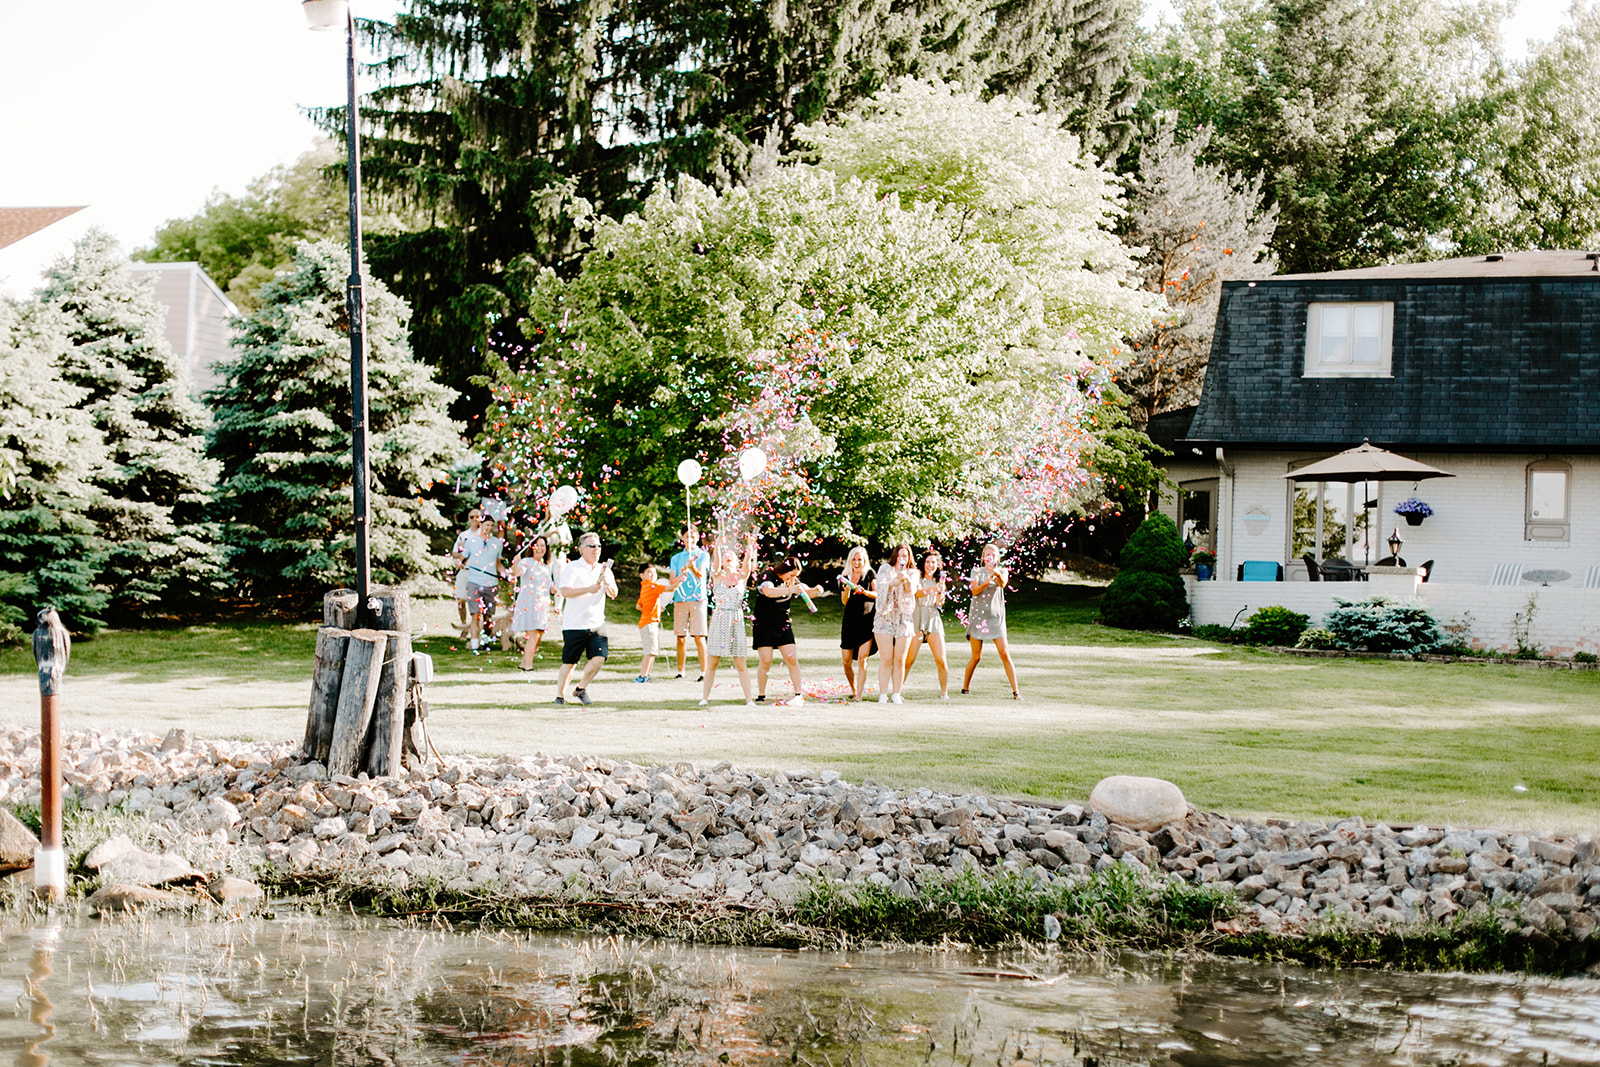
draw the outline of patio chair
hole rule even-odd
[[[1270,582],[1283,580],[1283,565],[1275,561],[1245,561],[1238,566],[1238,581],[1265,581]]]
[[[1308,581],[1316,582],[1321,580],[1320,569],[1318,564],[1314,556],[1309,552],[1303,554],[1301,558],[1306,565],[1308,577]]]
[[[1431,576],[1432,570],[1435,560],[1429,559],[1420,565],[1419,569],[1420,575],[1420,581],[1426,584]]]
[[[1320,566],[1323,580],[1330,582],[1344,582],[1360,580],[1361,575],[1359,569],[1345,559],[1335,557],[1324,560]]]

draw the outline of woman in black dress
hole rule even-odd
[[[864,547],[858,546],[850,550],[840,579],[841,595],[844,606],[840,645],[845,676],[856,702],[862,699],[867,679],[866,663],[875,648],[872,630],[875,601],[875,579]]]
[[[764,703],[767,678],[775,649],[788,667],[794,695],[783,703],[789,706],[803,705],[805,698],[790,616],[791,603],[798,596],[816,597],[824,593],[821,587],[806,587],[800,581],[800,564],[792,557],[777,562],[759,578],[754,605],[753,643],[758,655],[757,690],[756,703]]]

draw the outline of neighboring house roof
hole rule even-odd
[[[66,217],[84,209],[85,205],[73,206],[35,207],[0,207],[0,249],[10,246]]]
[[[1581,250],[1523,253],[1224,283],[1204,390],[1187,436],[1190,442],[1245,446],[1346,447],[1367,437],[1383,447],[1600,452],[1600,262]],[[1324,302],[1393,302],[1391,373],[1388,377],[1309,377],[1304,374],[1309,304]]]
[[[237,308],[196,262],[158,263],[135,261],[128,265],[134,272],[151,274],[156,279],[152,294],[166,309],[165,334],[169,343],[184,365],[191,394],[198,398],[220,382],[220,377],[213,369],[214,364],[231,359],[230,341],[233,334],[230,322],[238,313]]]

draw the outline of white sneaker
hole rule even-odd
[[[878,703],[888,703],[890,699],[888,694],[884,693],[880,693],[877,698]]]
[[[891,703],[898,704],[904,703],[903,702],[901,693],[893,693],[890,698]]]
[[[806,701],[805,694],[796,694],[784,702],[785,706],[795,707],[804,705]]]
[[[698,706],[702,707],[709,706],[709,699],[702,699],[698,701]]]
[[[745,707],[755,707],[757,706],[756,702],[752,699],[748,699],[745,703]]]

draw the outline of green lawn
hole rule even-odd
[[[1395,822],[1600,831],[1600,674],[1497,665],[1308,659],[1095,626],[1093,590],[1049,586],[1014,602],[1010,625],[1025,701],[1013,703],[992,649],[986,652],[969,697],[956,695],[967,648],[951,649],[952,700],[939,702],[932,661],[924,649],[900,706],[816,698],[800,709],[742,706],[735,673],[724,664],[712,708],[700,709],[692,655],[688,679],[635,686],[639,656],[629,608],[613,607],[613,657],[593,690],[598,703],[588,709],[552,706],[557,649],[547,644],[535,671],[523,674],[510,653],[471,657],[454,637],[448,603],[420,604],[414,622],[440,673],[430,691],[433,741],[443,752],[586,752],[653,763],[730,761],[753,768],[836,768],[849,777],[908,787],[927,785],[1081,802],[1098,778],[1114,773],[1151,774],[1176,781],[1195,805],[1223,813],[1325,818],[1354,814]],[[64,701],[67,727],[139,728],[158,733],[178,724],[201,736],[297,740],[303,732],[315,627],[309,624],[221,624],[144,632],[110,632],[75,645]],[[843,691],[837,643],[838,602],[824,601],[818,615],[796,620],[808,689]],[[34,722],[36,691],[30,654],[9,648],[0,654],[0,694],[11,721]],[[768,691],[785,696],[788,675],[779,668]],[[671,678],[670,665],[658,661],[657,678]]]

